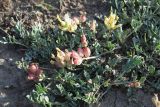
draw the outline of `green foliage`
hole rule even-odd
[[[35,25],[31,28],[27,30],[24,25],[21,21],[18,21],[14,28],[12,29],[15,34],[14,36],[10,36],[6,38],[4,38],[5,42],[7,42],[11,44],[16,44],[22,46],[23,48],[27,48],[27,50],[25,54],[25,60],[31,61],[33,60],[37,60],[41,62],[42,61],[47,60],[49,59],[53,49],[55,45],[53,38],[51,37],[52,35],[48,33],[48,35],[43,28],[43,25],[40,23],[35,23]]]
[[[27,98],[31,99],[30,100],[39,104],[41,104],[45,107],[52,107],[52,103],[51,103],[47,94],[47,90],[46,87],[42,86],[41,84],[37,84],[35,87],[35,90],[33,90],[31,95],[27,95]]]
[[[136,67],[137,67],[141,64],[143,63],[142,60],[142,58],[138,56],[134,56],[134,57],[129,59],[126,64],[125,63],[122,67],[122,71],[130,72],[130,70],[131,70]]]

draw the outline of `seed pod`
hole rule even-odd
[[[90,56],[91,55],[91,51],[90,48],[86,47],[84,47],[83,50],[84,57],[86,57],[86,58]]]
[[[73,19],[74,23],[78,25],[80,22],[78,17],[73,17]]]
[[[79,56],[84,57],[83,50],[82,48],[78,48],[78,52]]]
[[[27,76],[28,80],[35,80],[36,76],[33,74],[28,74],[28,78]]]
[[[39,78],[39,75],[41,75],[43,71],[42,69],[38,69],[36,73],[36,74]]]
[[[79,58],[73,59],[74,66],[75,65],[80,65],[82,62],[83,60],[80,56]]]
[[[78,53],[76,51],[72,51],[71,55],[71,59],[72,58],[76,59],[80,57]]]
[[[32,63],[29,65],[28,72],[35,74],[33,73],[36,73],[39,68],[37,64],[36,63]]]
[[[81,37],[81,43],[88,41],[87,40],[86,35],[84,33]]]
[[[87,47],[88,45],[87,39],[84,33],[81,37],[81,41],[82,47]]]
[[[83,23],[86,22],[87,19],[85,15],[81,15],[80,17],[80,21]]]

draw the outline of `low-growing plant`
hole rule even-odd
[[[22,45],[25,49],[25,55],[22,61],[18,62],[18,65],[26,70],[28,74],[28,79],[36,82],[37,84],[34,89],[28,97],[32,101],[43,105],[44,106],[51,106],[74,107],[81,105],[85,106],[94,104],[99,102],[107,92],[106,90],[113,86],[121,86],[129,88],[146,88],[148,85],[156,90],[160,90],[160,86],[159,85],[160,81],[158,77],[160,74],[160,63],[159,59],[160,55],[160,12],[160,4],[158,0],[150,1],[152,0],[110,0],[111,9],[107,16],[101,17],[96,17],[96,20],[89,20],[84,14],[79,17],[71,17],[68,12],[63,18],[57,15],[57,20],[59,24],[50,30],[44,29],[42,24],[37,22],[36,24],[29,29],[25,28],[25,25],[19,20],[13,29],[15,35],[6,37],[5,40],[8,43]],[[50,68],[43,68],[42,65],[48,65],[53,66]],[[38,77],[43,74],[42,78]],[[43,70],[43,72],[39,71]]]

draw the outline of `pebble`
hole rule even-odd
[[[0,65],[4,65],[5,61],[5,59],[0,59]]]

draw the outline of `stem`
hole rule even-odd
[[[53,70],[49,68],[40,67],[38,67],[44,70]]]
[[[29,47],[25,45],[18,42],[15,42],[11,43],[8,44],[16,44],[22,46],[26,48],[30,48]]]
[[[118,85],[127,84],[135,82],[136,81],[128,81],[124,82],[114,82],[111,84],[109,85]]]
[[[47,89],[51,86],[53,82],[52,81],[44,88],[48,88]]]
[[[94,56],[85,58],[82,59],[84,60],[95,59],[101,56],[99,56],[98,54],[98,56]]]
[[[111,89],[111,85],[109,86],[108,86],[107,90],[103,93],[101,93],[103,94],[99,96],[98,101],[100,101],[105,94],[109,92],[108,91]]]
[[[111,87],[112,86],[118,84],[118,82],[116,83],[117,82],[114,83],[109,85],[107,90],[98,98],[99,100],[102,99],[103,96],[108,92]],[[121,78],[123,77],[123,75],[127,72],[125,71],[114,80],[116,81]],[[122,82],[121,81],[121,83],[122,83]]]
[[[112,51],[105,52],[96,56],[86,57],[88,58],[83,58],[83,60],[95,59],[107,54],[112,52],[113,51],[115,50],[112,50]]]

